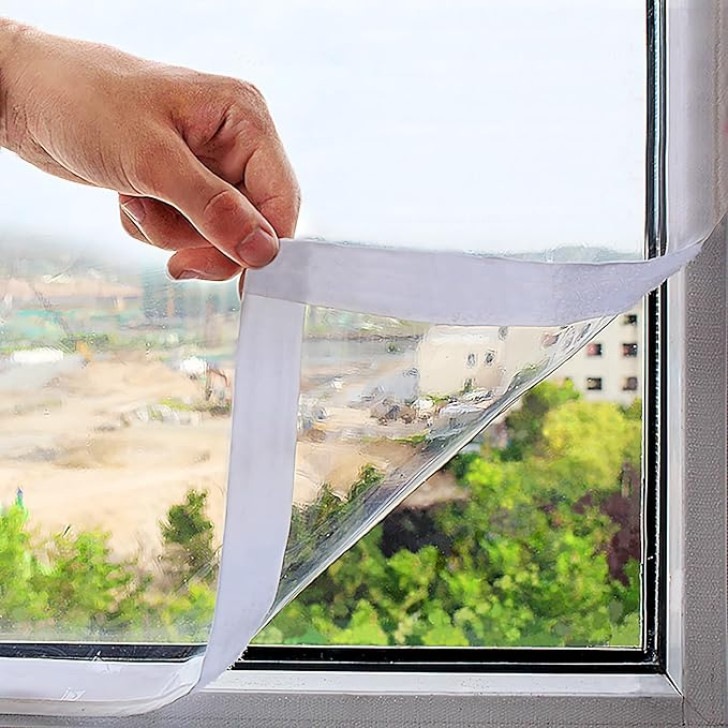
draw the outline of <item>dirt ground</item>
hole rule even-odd
[[[160,522],[170,506],[181,501],[190,487],[208,490],[208,513],[220,535],[223,518],[231,419],[193,411],[191,406],[204,400],[204,381],[193,380],[158,361],[150,361],[139,355],[124,359],[96,360],[50,377],[39,386],[18,387],[15,373],[12,387],[4,387],[0,376],[0,505],[12,503],[20,486],[33,530],[44,536],[67,530],[99,529],[109,532],[111,548],[118,557],[138,556],[148,566],[154,563],[161,551]],[[402,463],[411,454],[410,445],[393,442],[368,443],[357,449],[332,438],[326,442],[299,442],[294,502],[304,504],[314,500],[324,479],[344,494],[366,462],[381,468]],[[456,485],[440,474],[414,494],[411,500],[421,506],[444,497],[454,497]],[[346,427],[359,426],[368,414],[348,410]],[[171,401],[187,403],[171,412],[164,406]]]
[[[222,523],[230,423],[227,418],[203,416],[192,424],[178,424],[143,418],[147,408],[169,399],[188,401],[203,399],[203,386],[159,362],[139,360],[93,362],[73,373],[60,375],[35,391],[2,392],[0,418],[0,503],[7,504],[15,500],[17,488],[21,486],[31,525],[45,535],[70,528],[76,530],[96,528],[109,532],[112,549],[121,557],[138,553],[144,558],[154,558],[161,548],[159,523],[170,506],[182,500],[188,487],[205,488],[209,491],[209,515],[218,524]]]

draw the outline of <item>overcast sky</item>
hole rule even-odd
[[[332,0],[325,2],[278,0],[205,2],[201,0],[100,2],[89,0],[3,0],[1,13],[58,33],[107,42],[139,55],[248,79],[263,89],[302,185],[304,208],[299,233],[365,241],[498,252],[519,252],[576,244],[608,246],[633,253],[642,249],[644,209],[645,24],[643,0],[446,0]],[[46,177],[5,152],[0,155],[0,227],[88,240],[90,245],[137,247],[120,233],[114,196]]]

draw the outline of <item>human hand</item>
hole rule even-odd
[[[106,46],[56,37],[0,19],[0,144],[40,169],[62,178],[119,192],[122,226],[134,238],[173,252],[167,266],[172,277],[226,280],[246,268],[263,266],[272,260],[278,249],[278,237],[293,236],[300,204],[298,185],[262,96],[250,83],[139,59]]]

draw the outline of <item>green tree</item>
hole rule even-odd
[[[44,566],[34,579],[34,588],[44,597],[48,617],[55,626],[54,633],[66,635],[68,639],[78,639],[111,637],[122,632],[132,620],[134,611],[144,593],[150,578],[139,578],[135,562],[114,560],[108,543],[109,534],[87,531],[74,535],[67,533],[56,535],[44,548]]]
[[[541,444],[544,421],[549,412],[567,402],[580,399],[580,395],[571,381],[567,380],[562,385],[549,381],[542,382],[528,391],[520,400],[520,407],[510,412],[506,420],[508,430],[509,442],[507,447],[503,450],[502,457],[507,460],[522,460],[530,454]]]
[[[515,439],[503,452],[460,458],[452,470],[470,497],[439,506],[431,512],[445,546],[441,551],[429,544],[414,552],[402,549],[386,559],[381,549],[382,529],[376,528],[333,565],[276,618],[259,637],[259,641],[319,644],[363,640],[371,644],[416,645],[559,646],[572,645],[635,644],[638,635],[639,576],[629,564],[627,584],[611,578],[606,554],[617,527],[601,507],[605,499],[619,493],[624,467],[639,457],[640,419],[616,406],[582,402],[571,385],[540,385],[520,414],[509,417],[509,430]]]
[[[35,583],[39,570],[38,558],[33,554],[30,536],[26,528],[27,514],[21,505],[15,504],[0,512],[0,632],[5,634],[16,631],[19,625],[27,624],[36,620],[45,619],[45,601],[35,588]]]
[[[535,463],[547,465],[541,484],[564,497],[580,497],[588,493],[601,495],[618,489],[626,463],[638,468],[640,463],[629,462],[639,458],[641,431],[641,423],[627,418],[616,404],[606,402],[570,401],[548,413],[544,421],[542,431],[541,458]]]
[[[217,573],[216,555],[213,544],[214,526],[206,515],[207,491],[192,489],[187,491],[184,502],[170,507],[165,521],[160,524],[165,552],[165,560],[168,573],[178,588],[194,578],[207,582],[213,582]]]

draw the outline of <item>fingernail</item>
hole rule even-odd
[[[240,261],[246,266],[254,268],[264,266],[274,258],[278,245],[277,239],[272,235],[261,228],[257,228],[250,234],[237,246],[236,251]]]
[[[121,206],[123,211],[130,217],[135,224],[139,225],[143,222],[145,215],[145,207],[142,201],[137,199],[134,199]]]

